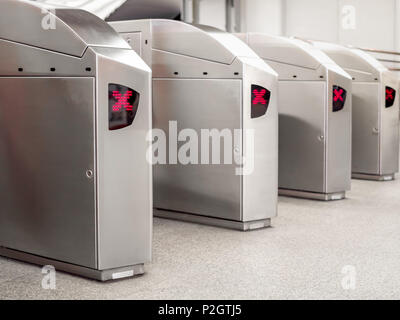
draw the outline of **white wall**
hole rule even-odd
[[[342,44],[390,50],[396,49],[396,38],[400,33],[395,31],[395,27],[396,19],[400,18],[396,13],[397,0],[286,0],[286,35],[293,35],[307,38],[337,42]]]
[[[226,31],[225,0],[189,0],[187,4],[192,5],[192,3],[197,1],[197,3],[199,10],[198,15],[199,19],[198,23],[203,24],[209,25]],[[191,15],[188,19],[190,22],[193,17]]]
[[[263,32],[272,34],[276,35],[280,35],[284,32],[283,27],[284,22],[282,18],[282,12],[284,8],[284,2],[280,0],[245,0],[242,4],[242,20],[241,22],[242,32]]]
[[[277,35],[297,36],[306,38],[330,41],[350,45],[386,50],[400,51],[400,0],[242,0],[241,13],[241,32],[265,32]],[[225,29],[225,0],[193,0],[200,1],[200,22]]]
[[[370,47],[385,50],[396,50],[396,37],[399,36],[399,30],[395,30],[396,18],[400,20],[400,16],[396,16],[396,7],[398,1],[394,0],[339,0],[338,2],[340,7],[342,8],[347,5],[353,6],[355,10],[356,24],[355,29],[344,29],[342,23],[346,24],[344,15],[341,16],[341,25],[339,30],[338,43],[353,45],[363,47]]]
[[[331,41],[336,41],[338,33],[338,20],[337,22],[338,5],[336,0],[286,0],[286,30],[285,35],[290,35],[313,39],[317,39]]]

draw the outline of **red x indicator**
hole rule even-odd
[[[113,105],[112,110],[115,112],[121,111],[121,109],[125,108],[126,110],[131,111],[133,110],[133,106],[129,103],[129,99],[132,97],[133,93],[131,90],[129,90],[125,92],[127,93],[122,94],[120,91],[113,91],[113,97],[118,101]]]
[[[386,100],[389,100],[393,99],[393,95],[394,89],[388,89],[387,87],[386,92]]]
[[[139,101],[139,93],[128,87],[116,84],[109,84],[108,97],[109,95],[109,130],[115,130],[124,128],[132,124],[137,112]]]
[[[252,104],[262,104],[264,105],[268,103],[264,97],[266,93],[266,89],[261,89],[263,90],[259,91],[256,89],[254,89],[253,92],[254,98],[252,102]]]
[[[262,87],[257,85],[252,85],[251,88],[251,118],[257,118],[263,116],[267,111],[270,99],[271,92],[265,88]]]
[[[344,107],[346,100],[347,93],[346,90],[338,86],[334,85],[333,88],[333,112],[336,112],[342,110]]]
[[[393,88],[386,86],[385,91],[385,107],[388,108],[392,106],[393,106],[395,100],[396,94],[396,90],[393,89]]]
[[[344,101],[343,98],[342,93],[343,95],[344,90],[342,89],[336,90],[338,89],[334,89],[334,101]]]

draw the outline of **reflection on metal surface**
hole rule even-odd
[[[143,271],[142,265],[150,260],[152,212],[151,203],[151,167],[145,157],[148,146],[145,137],[151,126],[150,85],[151,71],[139,56],[102,20],[85,11],[68,8],[46,11],[38,3],[13,0],[1,0],[0,5],[0,171],[5,173],[0,180],[0,254],[34,263],[52,264],[58,269],[102,280],[110,280],[114,274],[137,274]],[[109,84],[117,84],[122,88],[131,88],[140,94],[140,101],[132,125],[113,131],[109,131]],[[50,31],[42,29],[40,22],[44,15],[53,16],[58,27]],[[121,97],[120,106],[129,109],[134,103],[126,105]]]
[[[181,22],[168,20],[117,21],[111,24],[153,68],[153,128],[162,129],[168,137],[172,133],[168,122],[176,121],[178,129],[190,128],[200,137],[202,129],[212,129],[233,131],[238,129],[242,133],[232,149],[232,158],[241,158],[249,153],[248,163],[254,162],[254,170],[244,175],[236,175],[237,167],[244,170],[245,166],[236,163],[203,165],[195,164],[156,164],[154,168],[154,208],[159,209],[154,213],[159,216],[174,218],[247,230],[256,227],[264,227],[269,225],[269,219],[276,216],[277,196],[277,155],[278,151],[277,74],[266,64],[247,46],[231,34],[206,26],[191,25]],[[256,102],[269,102],[268,109],[261,109],[255,118],[251,118],[253,86],[258,89],[264,88],[270,92],[270,97],[266,92],[259,96]],[[251,146],[245,139],[245,130],[254,130],[254,154],[250,153]],[[212,142],[205,148],[212,154]],[[179,140],[178,147],[184,143]]]
[[[82,9],[92,13],[103,19],[113,21],[134,19],[157,18],[174,19],[179,17],[181,12],[182,4],[182,0],[35,0],[38,2],[45,4]]]
[[[314,41],[314,45],[322,50],[339,65],[353,77],[353,96],[352,133],[353,137],[352,168],[352,173],[363,174],[367,177],[391,175],[398,172],[399,152],[399,100],[396,96],[396,90],[399,86],[399,82],[396,76],[370,54],[358,49],[352,49],[340,45]]]
[[[285,195],[325,200],[332,200],[331,194],[342,193],[350,189],[351,175],[351,97],[344,92],[351,93],[351,80],[349,75],[332,61],[329,57],[309,43],[300,40],[273,36],[257,33],[237,34],[237,36],[244,41],[279,74],[279,193]]]
[[[181,18],[182,6],[182,0],[127,0],[124,4],[112,13],[107,19],[107,21],[116,21],[138,19],[173,19],[178,20]]]
[[[70,7],[72,8],[76,8],[88,11],[94,14],[103,19],[105,19],[110,16],[113,12],[124,4],[128,0],[35,0],[38,2],[49,5],[62,6]]]

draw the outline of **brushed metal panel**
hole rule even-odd
[[[258,58],[254,51],[233,35],[210,26],[200,25],[194,25],[180,21],[159,19],[135,20],[128,21],[110,22],[110,24],[118,33],[135,32],[141,31],[147,33],[148,26],[151,26],[151,43],[152,49],[189,57],[191,57],[223,64],[230,65],[236,57],[247,57]]]
[[[271,225],[271,219],[256,220],[244,221],[236,221],[224,219],[219,219],[214,217],[210,217],[179,212],[160,210],[155,208],[154,212],[155,216],[162,218],[170,219],[201,224],[214,226],[236,230],[244,231],[255,230],[270,227]]]
[[[247,132],[252,129],[254,133],[254,156],[251,158],[254,165],[253,171],[246,172],[243,178],[243,221],[253,221],[275,217],[277,214],[278,190],[278,87],[277,74],[272,72],[266,72],[263,69],[264,62],[260,59],[249,59],[243,58],[245,62],[243,76],[243,129]],[[261,117],[252,119],[251,116],[251,88],[252,84],[256,84],[268,89],[271,93],[268,109],[265,115]],[[247,143],[246,139],[243,139],[243,152],[246,157]]]
[[[96,72],[96,57],[91,48],[88,48],[82,58],[78,58],[71,56],[13,42],[0,39],[0,69],[3,76],[41,76],[62,77],[81,76],[88,77],[95,76]],[[90,72],[86,69],[90,67]],[[22,67],[22,71],[18,70]]]
[[[91,268],[96,267],[95,200],[95,179],[87,179],[86,169],[94,170],[94,78],[0,78],[0,171],[2,172],[0,180],[0,246],[6,247],[36,255]]]
[[[134,41],[133,46],[131,42],[130,44],[131,46],[149,66],[152,66],[152,48],[153,44],[152,29],[152,20],[136,20],[132,21],[119,21],[109,22],[109,25],[116,30],[125,40],[125,35],[130,34],[140,34],[140,53],[138,50],[137,52],[138,46]],[[154,69],[153,71],[153,77],[154,75]]]
[[[352,101],[353,105],[352,112],[352,138],[352,172],[356,173],[379,174],[379,150],[380,139],[378,131],[380,127],[379,114],[380,104],[379,97],[380,83],[362,83],[354,82],[352,92]]]
[[[326,116],[326,132],[325,136],[326,144],[326,187],[325,192],[330,193],[346,191],[351,189],[351,184],[352,160],[351,158],[352,152],[352,80],[348,77],[344,77],[340,74],[329,70],[328,75],[327,100],[328,106]],[[347,92],[346,100],[342,110],[333,112],[333,85],[343,87]]]
[[[145,139],[152,127],[151,104],[151,70],[133,50],[118,50],[106,48],[92,48],[98,56],[97,97],[97,131],[98,143],[97,147],[98,173],[98,268],[103,270],[144,263],[151,261],[152,227],[152,164],[146,160],[146,153],[150,146],[150,142]],[[108,98],[108,87],[109,83],[117,83],[133,89],[141,94],[137,113],[132,125],[119,130],[109,131]]]
[[[385,90],[386,86],[394,88],[398,88],[398,84],[397,80],[384,73],[383,78],[384,80],[380,88],[379,97],[381,101],[380,107],[381,109],[381,163],[380,174],[384,175],[389,174],[397,173],[399,169],[399,93],[400,95],[399,88],[397,91],[395,101],[392,107],[385,108]]]
[[[304,68],[315,70],[322,64],[326,63],[326,56],[323,55],[317,50],[308,44],[300,40],[281,37],[260,33],[246,33],[247,38],[246,41],[249,45],[262,59]]]
[[[398,129],[399,123],[397,118],[398,110],[398,105],[390,108],[385,108],[385,85],[398,88],[398,80],[394,78],[392,73],[376,59],[368,54],[360,50],[347,48],[340,45],[323,42],[314,42],[314,45],[323,50],[342,67],[352,75],[353,79],[353,167],[353,173],[368,175],[373,175],[392,174],[398,170],[398,156],[399,140]]]
[[[129,33],[120,33],[120,35],[131,47],[139,56],[142,56],[142,32],[131,32]]]
[[[129,49],[130,47],[117,33],[109,24],[104,22],[104,20],[93,14],[87,11],[74,8],[65,8],[56,8],[55,12],[58,19],[60,19],[64,24],[68,25],[69,29],[81,39],[82,39],[87,46],[102,47],[108,47],[125,49]],[[64,40],[59,38],[56,44],[59,44]]]
[[[247,46],[234,36],[207,26],[189,25],[181,22],[158,20],[124,21],[109,23],[124,37],[135,32],[141,32],[142,56],[152,67],[154,83],[153,107],[154,115],[154,126],[168,132],[168,120],[180,120],[179,129],[194,128],[199,132],[201,128],[206,129],[214,128],[218,129],[246,127],[255,131],[255,145],[256,153],[253,158],[255,167],[254,172],[242,178],[235,176],[235,169],[240,166],[202,165],[185,165],[155,166],[154,171],[155,208],[184,212],[219,218],[244,221],[259,220],[276,215],[277,191],[277,74]],[[250,108],[250,84],[259,84],[275,93],[266,116],[258,119],[247,119]],[[246,150],[245,142],[236,145],[239,154]],[[188,41],[194,45],[187,47]]]
[[[156,18],[171,19],[175,19],[181,14],[183,14],[182,9],[182,0],[129,0],[126,1],[107,17],[107,21],[117,21],[121,20],[134,19],[136,20],[141,19]]]
[[[100,46],[129,49],[129,45],[121,38],[117,34],[108,24],[98,17],[86,11],[72,8],[63,7],[57,8],[50,6],[45,6],[29,1],[2,0],[0,3],[0,38],[17,42],[49,50],[74,56],[81,57],[88,46]],[[18,27],[10,27],[15,25],[18,20]],[[54,25],[48,23],[54,21]]]
[[[152,21],[153,49],[156,49],[182,55],[189,56],[225,64],[231,64],[236,56],[250,56],[255,57],[255,53],[241,41],[231,34],[212,27],[199,25],[193,25],[179,21],[155,19]],[[188,45],[189,41],[191,45]]]
[[[2,0],[0,3],[0,38],[26,44],[75,56],[82,56],[87,46],[82,39],[65,24],[51,13],[46,10],[42,14],[43,6],[34,2],[28,1]],[[52,29],[46,30],[41,26],[43,21],[48,22],[45,18],[46,14],[54,19],[56,24],[56,30]],[[14,25],[18,20],[18,27],[9,27]]]
[[[300,190],[314,192],[324,192],[325,186],[325,141],[319,137],[325,135],[326,84],[325,82],[297,81],[279,81],[279,188]]]
[[[31,263],[42,267],[43,266],[51,265],[58,271],[62,271],[92,279],[102,281],[106,281],[119,279],[136,276],[140,275],[144,273],[144,268],[143,264],[132,266],[125,266],[113,269],[103,270],[99,270],[71,264],[34,255],[2,247],[0,247],[0,256]]]
[[[317,48],[321,50],[325,53],[342,68],[354,78],[355,78],[357,82],[376,82],[375,78],[381,78],[381,72],[387,69],[377,60],[365,52],[357,49],[353,49],[334,43],[315,41],[310,42]]]
[[[234,78],[241,79],[243,76],[243,63],[240,58],[236,58],[231,65],[212,62],[202,59],[181,55],[174,54],[167,52],[156,50],[152,50],[152,64],[153,78],[176,78],[208,79],[212,78],[217,79],[230,79]]]
[[[200,135],[200,129],[241,129],[241,104],[242,80],[205,80],[153,79],[153,126],[169,134],[169,121],[177,121],[178,131],[187,128],[192,128]],[[218,164],[202,165],[189,164],[163,165],[154,165],[154,207],[160,209],[171,210],[231,220],[241,220],[241,176],[235,175],[236,164],[216,165]]]

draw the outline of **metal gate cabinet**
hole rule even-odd
[[[143,264],[151,259],[152,202],[151,195],[151,164],[146,161],[147,148],[146,135],[151,128],[151,70],[143,61],[107,23],[86,12],[74,9],[41,7],[34,3],[12,0],[1,0],[0,5],[0,255],[43,265],[52,265],[57,269],[104,281],[144,273]]]
[[[339,45],[320,42],[311,42],[318,48],[322,50],[341,67],[353,77],[353,114],[352,121],[353,125],[352,174],[354,178],[374,180],[393,180],[398,171],[399,155],[399,100],[397,90],[399,81],[396,76],[372,56],[358,49],[352,49]]]
[[[172,20],[141,20],[110,23],[121,34],[153,69],[153,128],[161,129],[170,137],[184,129],[194,130],[193,135],[202,138],[202,129],[217,129],[220,134],[226,128],[230,134],[241,128],[239,139],[234,139],[233,152],[227,154],[237,160],[247,156],[244,168],[239,161],[233,161],[229,164],[224,155],[221,159],[222,164],[211,163],[210,157],[204,162],[204,149],[215,157],[215,150],[202,139],[201,159],[187,164],[182,163],[156,164],[154,168],[154,204],[156,216],[214,225],[242,230],[254,229],[269,226],[271,218],[276,215],[277,205],[277,159],[278,153],[277,74],[266,64],[247,46],[231,34],[207,26],[196,26]],[[176,138],[169,139],[169,150],[176,142]],[[179,150],[187,137],[180,140],[176,146]],[[254,133],[254,146],[251,141],[249,132]],[[237,174],[237,168],[243,169],[243,174]],[[177,151],[171,151],[174,158]],[[226,143],[226,138],[220,141]],[[177,128],[172,125],[175,121]],[[209,136],[205,139],[210,142]]]
[[[344,199],[346,191],[350,189],[351,183],[351,91],[352,85],[350,76],[321,51],[303,41],[299,40],[254,33],[236,35],[245,42],[265,61],[279,74],[279,194],[284,195],[323,200],[335,200]]]

